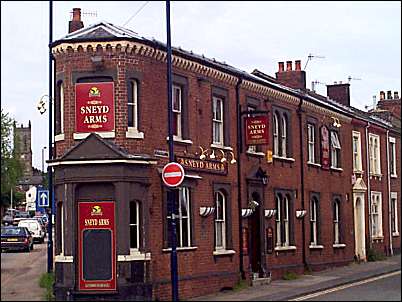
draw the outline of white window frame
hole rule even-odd
[[[317,231],[317,205],[318,201],[314,196],[310,201],[310,224],[312,224],[313,228],[313,235],[311,239],[310,237],[310,244],[313,245],[317,245],[318,243],[318,239],[317,241],[318,236]]]
[[[286,115],[282,115],[281,120],[282,127],[281,136],[281,156],[285,158],[287,157],[287,120],[285,116]]]
[[[139,117],[138,106],[138,99],[139,85],[138,80],[134,79],[130,79],[130,83],[132,83],[132,98],[131,103],[128,99],[127,105],[127,109],[128,111],[132,110],[133,121],[133,125],[128,125],[128,120],[127,122],[128,130],[126,133],[126,137],[128,138],[132,138],[143,139],[144,137],[144,133],[139,131],[138,126]]]
[[[224,115],[223,104],[224,100],[223,99],[219,97],[213,96],[213,143],[214,145],[223,146],[224,144],[224,118],[223,113]],[[216,129],[217,128],[219,135],[219,140],[215,137]],[[218,110],[219,110],[221,114],[220,119],[217,118],[218,114],[217,115]]]
[[[176,228],[176,235],[178,235],[177,242],[177,247],[180,248],[192,247],[191,236],[191,215],[190,211],[191,211],[190,189],[187,187],[180,187],[178,194],[179,201],[178,202],[178,215],[176,215]],[[187,227],[187,245],[184,245],[183,241],[184,241],[183,227]],[[182,212],[182,208],[181,206],[183,202],[187,210],[187,215],[184,216]],[[171,215],[167,215],[168,223],[171,218]],[[187,221],[185,224],[183,221],[185,218]],[[169,246],[171,243],[169,241]],[[171,248],[171,246],[168,247]]]
[[[339,244],[340,242],[340,237],[339,222],[340,224],[339,218],[340,204],[340,200],[336,198],[333,203],[334,209],[333,225],[334,229],[334,244]]]
[[[226,201],[225,194],[224,194],[220,191],[216,191],[215,194],[215,204],[216,208],[215,223],[215,250],[225,250],[226,248]],[[222,215],[222,217],[218,217],[219,215],[219,203],[221,203]],[[218,242],[220,238],[221,244],[222,245],[218,245]],[[218,229],[220,230],[218,233]],[[220,197],[221,199],[218,198]],[[219,228],[217,227],[220,226]]]
[[[390,222],[394,225],[391,225],[391,232],[393,227],[394,229],[394,231],[392,233],[393,236],[399,236],[399,232],[398,225],[399,221],[398,220],[398,203],[397,192],[391,192],[391,204],[392,202],[391,210],[395,211],[392,213],[394,217],[394,220]]]
[[[380,139],[379,135],[369,133],[369,144],[370,164],[370,174],[373,175],[381,175],[381,158],[380,143]]]
[[[174,136],[178,139],[182,139],[182,89],[181,87],[177,85],[173,85],[172,96],[172,109],[174,117],[172,117],[176,119],[176,124],[177,128],[175,129],[177,134]],[[179,96],[178,99],[178,108],[175,108],[174,104],[175,104],[177,94],[177,92]]]
[[[390,171],[391,177],[397,177],[397,173],[396,156],[396,139],[393,137],[389,137],[389,150],[390,152],[389,157],[390,161],[389,163],[390,167]]]
[[[311,163],[315,163],[316,159],[315,158],[315,125],[311,123],[308,123],[307,125],[308,139],[308,162]]]
[[[59,90],[60,96],[60,133],[55,135],[54,140],[55,138],[55,142],[64,140],[64,86],[62,81],[60,84],[60,92]],[[54,119],[56,118],[54,115]]]
[[[285,194],[282,201],[279,196],[278,194],[275,198],[276,198],[276,232],[277,236],[276,241],[276,246],[279,247],[289,247],[290,245],[289,230],[289,200]],[[285,238],[284,236],[285,240],[286,241],[282,242],[282,228],[281,230],[282,222],[284,224]],[[284,215],[285,216],[281,217],[281,212],[282,202],[285,208]],[[283,217],[283,222],[282,220]]]
[[[379,238],[383,238],[382,216],[382,193],[373,191],[371,193],[371,220],[372,232],[372,236],[374,239]]]
[[[280,156],[279,151],[279,118],[277,113],[274,113],[273,121],[274,123],[273,127],[274,127],[273,135],[274,153],[273,155]]]
[[[340,158],[341,146],[338,133],[335,131],[330,131],[331,141],[331,168],[341,168],[340,161],[341,160],[337,160]]]
[[[132,250],[133,251],[139,251],[140,243],[140,203],[137,201],[131,201],[129,205],[130,206],[129,219],[129,225],[130,231],[129,229],[130,237],[129,235],[130,241],[130,254]],[[134,223],[131,223],[131,205],[134,204],[136,212],[136,215]],[[131,247],[131,233],[132,231],[136,232],[136,241],[135,243],[136,247]]]
[[[353,163],[353,171],[356,172],[361,172],[362,170],[362,165],[361,146],[361,136],[360,132],[354,131],[352,133],[352,143]]]

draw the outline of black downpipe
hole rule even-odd
[[[241,158],[240,158],[242,151],[242,147],[241,116],[240,93],[240,86],[242,82],[242,78],[238,78],[238,81],[236,85],[236,97],[237,131],[237,178],[238,186],[237,184],[238,190],[238,204],[239,226],[239,266],[241,277],[244,281],[245,275],[243,264],[243,252],[242,219],[241,193]]]
[[[298,116],[299,120],[299,127],[300,149],[300,161],[301,183],[301,193],[300,191],[301,199],[301,204],[303,211],[305,208],[305,201],[304,190],[305,192],[304,183],[304,166],[303,137],[303,133],[302,112],[302,106],[303,100],[301,97],[300,100],[297,111]],[[303,217],[302,220],[302,258],[304,268],[307,268],[306,255],[305,249],[306,249],[305,241],[306,237],[305,230],[305,217]]]

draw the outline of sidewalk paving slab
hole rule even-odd
[[[300,296],[324,290],[338,286],[359,281],[392,272],[401,270],[401,255],[399,254],[391,257],[387,257],[386,260],[372,262],[352,263],[345,266],[332,268],[317,272],[312,272],[311,275],[299,275],[299,278],[294,280],[273,280],[270,284],[251,287],[238,291],[226,291],[190,299],[190,301],[248,301],[252,300],[257,301],[287,301]]]

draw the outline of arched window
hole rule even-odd
[[[136,129],[138,128],[138,81],[134,79],[129,82],[128,104],[127,102],[128,108],[128,127],[131,128],[129,127]]]
[[[276,193],[275,197],[276,207],[276,246],[289,246],[291,241],[290,235],[291,233],[291,226],[290,222],[291,216],[290,217],[291,209],[291,198],[287,191],[280,193]]]
[[[318,221],[318,201],[316,197],[315,196],[311,198],[310,203],[310,244],[313,245],[317,245],[318,243],[318,225],[317,227]]]
[[[226,248],[226,203],[225,196],[222,191],[218,191],[216,192],[215,193],[215,204],[216,208],[215,217],[215,249],[217,250]]]
[[[334,236],[334,244],[339,244],[340,242],[340,231],[339,227],[340,221],[340,203],[339,199],[335,199],[333,205],[333,218]]]
[[[274,115],[273,132],[274,140],[273,138],[274,151],[274,155],[280,156],[279,155],[279,120],[278,115],[276,112]]]
[[[283,157],[287,157],[287,118],[284,114],[282,117],[281,126],[281,156]]]

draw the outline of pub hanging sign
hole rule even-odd
[[[268,120],[267,116],[257,116],[253,117],[246,117],[245,120],[245,126],[246,136],[245,134],[246,141],[246,145],[263,145],[268,144]]]
[[[113,131],[115,126],[114,113],[114,86],[113,82],[102,82],[100,83],[78,83],[75,85],[76,105],[76,132],[98,132]]]

